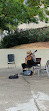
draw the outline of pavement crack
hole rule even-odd
[[[40,109],[35,98],[34,97],[34,102],[36,106],[38,111],[40,111]]]
[[[23,75],[24,80],[29,84],[30,84],[30,81],[29,83]]]

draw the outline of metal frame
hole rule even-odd
[[[33,72],[35,75],[35,68],[38,72],[38,76],[39,78],[39,73],[41,70],[41,58],[36,58],[36,61],[37,65],[35,66],[33,66]]]
[[[15,61],[15,55],[13,54],[9,54],[7,55],[8,61],[8,69],[10,64],[14,64],[16,68]]]
[[[46,71],[48,75],[49,78],[49,59],[46,64]]]

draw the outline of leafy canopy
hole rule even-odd
[[[25,22],[26,24],[28,20],[31,21],[31,20],[34,16],[39,15],[40,20],[43,20],[45,17],[43,16],[45,16],[43,11],[44,10],[40,8],[41,4],[41,3],[47,6],[48,4],[49,6],[49,0],[41,0],[43,1],[39,0],[25,0],[26,2],[24,5],[24,0],[0,0],[0,28],[5,29],[11,29],[9,28],[14,29],[12,28],[16,29],[16,27],[18,24],[19,23],[23,22],[21,23]],[[41,18],[42,16],[42,19]]]

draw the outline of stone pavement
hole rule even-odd
[[[18,68],[11,68],[7,69],[9,68],[0,69],[0,111],[49,111],[49,79],[47,75],[46,71],[44,71],[42,70],[40,74],[40,76],[38,79],[37,72],[35,75],[29,76],[24,76],[20,74],[22,71],[23,70],[19,67],[20,68],[16,67]],[[19,78],[17,79],[10,79],[8,78],[10,74],[11,75],[15,74],[17,73],[19,74]]]

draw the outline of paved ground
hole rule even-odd
[[[46,71],[42,70],[40,74],[40,76],[38,79],[37,73],[37,71],[35,75],[29,76],[24,76],[20,74],[22,71],[22,69],[17,67],[16,69],[14,68],[0,69],[0,111],[49,111],[49,79],[47,75]],[[10,74],[11,75],[15,74],[17,73],[19,74],[19,78],[17,79],[10,79],[8,78]]]

